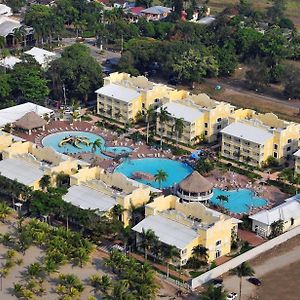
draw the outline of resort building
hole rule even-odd
[[[2,151],[2,159],[0,169],[1,174],[11,179],[15,179],[20,182],[33,187],[33,189],[40,189],[39,181],[43,175],[49,175],[51,178],[51,185],[56,187],[56,181],[57,175],[62,173],[70,176],[75,173],[80,169],[88,167],[88,163],[78,160],[63,154],[58,153],[51,148],[39,148],[34,144],[30,142],[24,142],[20,141],[11,144],[10,146]],[[30,185],[28,182],[26,177],[27,171],[31,172],[32,176],[29,175]],[[14,176],[16,172],[18,176]]]
[[[162,84],[157,84],[149,81],[146,77],[142,76],[134,77],[129,74],[116,72],[111,74],[107,77],[104,78],[104,86],[96,91],[97,97],[97,113],[102,116],[115,119],[122,123],[126,123],[134,120],[139,112],[143,113],[147,109],[152,105],[158,108],[163,98],[167,98],[174,99],[183,94],[187,94],[187,92],[174,90]]]
[[[141,10],[140,15],[149,21],[157,21],[165,18],[171,13],[172,9],[167,7],[159,6],[154,6]]]
[[[18,120],[28,113],[30,112],[34,112],[41,117],[45,117],[46,115],[49,119],[54,115],[54,111],[45,107],[29,102],[3,109],[0,110],[0,128],[2,128],[6,125],[8,124],[10,125]]]
[[[157,123],[157,128],[159,133],[163,129],[163,136],[174,140],[178,138],[178,141],[187,144],[193,144],[203,140],[210,142],[215,142],[220,136],[220,131],[228,125],[228,116],[233,112],[235,107],[228,103],[216,101],[212,99],[206,94],[201,94],[195,95],[187,93],[188,94],[178,94],[175,100],[169,98],[164,101],[162,108],[166,110],[169,114],[168,120],[161,125],[158,114]],[[175,124],[177,119],[181,119],[184,124],[184,128],[180,135],[176,132]],[[160,109],[156,109],[159,115]]]
[[[33,48],[29,50],[24,52],[27,55],[29,55],[33,57],[41,67],[45,69],[46,68],[49,66],[49,63],[59,57],[58,56],[56,53],[45,50],[41,48],[33,47]]]
[[[119,220],[123,222],[124,226],[128,226],[131,219],[133,209],[144,205],[149,201],[151,188],[128,178],[120,173],[110,173],[99,167],[80,169],[78,172],[70,177],[70,187],[67,194],[63,198],[64,200],[82,208],[83,209],[93,209],[105,214],[109,213],[115,205],[119,205],[124,209]]]
[[[221,155],[225,157],[255,166],[262,166],[270,156],[276,159],[281,163],[292,158],[292,154],[299,148],[300,128],[300,124],[282,120],[272,113],[261,114],[249,109],[240,109],[233,112],[229,118],[229,125],[221,131],[222,135]]]
[[[294,153],[295,161],[295,174],[299,174],[300,176],[300,150],[298,150],[298,151]]]
[[[231,237],[232,231],[237,231],[237,226],[240,221],[206,207],[200,203],[182,203],[179,198],[173,195],[156,197],[153,202],[145,205],[145,219],[132,228],[137,234],[137,245],[141,240],[141,234],[143,230],[153,230],[160,241],[165,244],[176,247],[180,252],[180,265],[186,264],[192,253],[194,247],[200,245],[208,249],[208,261],[212,261],[221,256],[228,254],[231,249]]]
[[[264,237],[268,237],[272,232],[272,223],[279,221],[283,221],[283,232],[284,232],[293,228],[300,225],[300,193],[288,199],[286,199],[284,203],[268,210],[264,210],[248,217],[252,220],[252,230],[259,235]]]
[[[177,195],[182,201],[187,202],[200,202],[205,204],[209,202],[209,201],[213,195],[213,185],[198,172],[197,171],[193,171],[193,172],[181,181],[178,185],[176,189],[176,193]]]
[[[41,129],[44,131],[47,123],[45,120],[36,113],[32,111],[27,113],[22,117],[14,123],[14,128],[28,132],[29,135],[31,135],[32,131],[36,129]]]

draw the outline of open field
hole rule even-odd
[[[288,0],[287,9],[286,15],[293,20],[298,29],[300,29],[300,1],[298,0]],[[211,14],[217,13],[221,11],[226,7],[229,5],[235,4],[239,3],[239,0],[211,0],[208,5],[211,9]],[[268,7],[271,6],[272,2],[271,0],[252,0],[249,2],[253,3],[254,8],[258,9],[259,10],[264,10]]]

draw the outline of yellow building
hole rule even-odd
[[[220,135],[220,131],[228,124],[228,116],[234,111],[234,107],[228,103],[216,101],[209,98],[209,96],[205,94],[193,95],[188,94],[184,95],[178,95],[176,100],[169,99],[165,99],[166,103],[162,106],[169,114],[168,120],[162,124],[161,123],[158,115],[157,122],[158,135],[162,129],[163,131],[163,136],[173,139],[177,139],[177,133],[175,129],[175,125],[176,119],[181,119],[184,124],[183,132],[182,133],[178,140],[183,143],[188,144],[194,144],[204,139],[210,142],[216,141]],[[161,109],[157,109],[158,114]]]
[[[186,91],[178,91],[164,85],[151,82],[146,77],[142,76],[134,77],[129,74],[116,72],[111,74],[107,77],[104,78],[104,86],[96,91],[97,97],[97,113],[105,117],[114,119],[123,123],[126,123],[131,120],[134,120],[139,112],[143,112],[152,105],[158,106],[164,97],[172,99],[177,97],[182,94],[186,94]]]
[[[161,242],[168,245],[176,247],[180,252],[180,264],[184,265],[192,255],[193,248],[198,245],[208,248],[208,261],[212,261],[219,257],[229,253],[231,249],[231,237],[232,231],[237,231],[237,225],[240,221],[208,208],[200,203],[181,203],[179,198],[173,195],[156,197],[153,202],[145,205],[145,219],[132,228],[137,234],[137,242],[140,243],[140,235],[143,230],[153,230]]]
[[[124,224],[124,226],[128,226],[131,218],[132,210],[134,208],[142,206],[149,201],[151,188],[130,179],[120,173],[110,173],[98,167],[90,168],[79,170],[79,172],[71,176],[71,186],[68,191],[68,192],[63,198],[64,200],[82,208],[83,209],[94,209],[105,214],[111,211],[112,208],[116,205],[120,205],[124,210],[120,219]]]
[[[85,162],[73,158],[56,152],[51,148],[39,148],[34,144],[30,142],[24,142],[20,141],[11,144],[11,145],[2,151],[2,160],[0,163],[0,170],[1,174],[13,180],[15,179],[21,183],[33,187],[33,189],[40,189],[39,180],[45,175],[49,175],[51,178],[51,185],[56,187],[56,178],[58,174],[63,173],[69,175],[76,173],[79,169],[88,167],[90,165]]]
[[[274,157],[281,163],[292,158],[292,154],[298,149],[300,136],[300,124],[282,120],[272,113],[261,114],[249,109],[240,109],[233,112],[229,118],[229,125],[222,130],[222,143],[221,152],[222,156],[238,161],[246,163],[255,166],[262,166],[268,157]]]
[[[295,174],[299,174],[300,176],[300,150],[298,150],[298,151],[294,153],[295,161]]]

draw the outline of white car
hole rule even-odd
[[[228,294],[226,300],[233,300],[237,298],[237,293],[233,292],[232,292]]]

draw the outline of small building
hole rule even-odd
[[[15,122],[21,118],[26,114],[29,112],[34,112],[40,116],[40,117],[44,117],[46,114],[48,118],[49,118],[54,115],[54,110],[50,109],[36,104],[29,102],[28,102],[10,107],[3,109],[0,110],[0,128],[5,126],[7,124],[11,124]]]
[[[0,4],[0,16],[12,16],[13,14],[12,9],[8,6],[4,4]]]
[[[237,226],[240,221],[236,219],[213,210],[200,203],[187,203],[181,202],[179,198],[170,194],[169,196],[162,196],[155,198],[153,202],[145,205],[145,218],[131,229],[136,232],[137,245],[141,245],[141,233],[151,229],[162,243],[170,246],[174,246],[179,250],[180,256],[180,261],[175,264],[184,265],[193,254],[193,248],[199,245],[207,248],[208,261],[212,261],[221,256],[228,254],[231,249],[231,236],[232,232],[237,232]]]
[[[21,59],[18,58],[14,56],[10,56],[6,57],[0,60],[0,66],[6,69],[8,69],[12,70],[16,64],[21,62]]]
[[[297,151],[293,154],[295,158],[295,175],[300,175],[300,150]]]
[[[28,112],[21,118],[14,123],[14,127],[17,128],[27,131],[31,136],[32,130],[37,129],[41,129],[41,127],[43,131],[45,130],[45,126],[47,123],[45,120],[36,113],[34,112]]]
[[[206,203],[210,200],[213,195],[213,185],[197,171],[193,171],[192,173],[185,178],[178,184],[176,192],[177,196],[185,202],[197,202]]]
[[[149,21],[158,21],[167,17],[171,12],[171,8],[160,6],[153,6],[149,8],[147,8],[145,9],[140,12],[142,14],[140,15],[144,17]]]
[[[34,47],[33,48],[29,50],[24,52],[26,54],[31,56],[40,64],[42,68],[46,68],[48,67],[50,62],[57,58],[58,58],[58,56],[57,54],[40,48]]]
[[[282,220],[284,225],[283,228],[283,232],[287,231],[295,227],[300,225],[300,194],[299,194],[287,199],[286,199],[284,203],[270,209],[259,212],[248,217],[252,220],[252,231],[263,237],[268,237],[272,232],[272,223]]]

